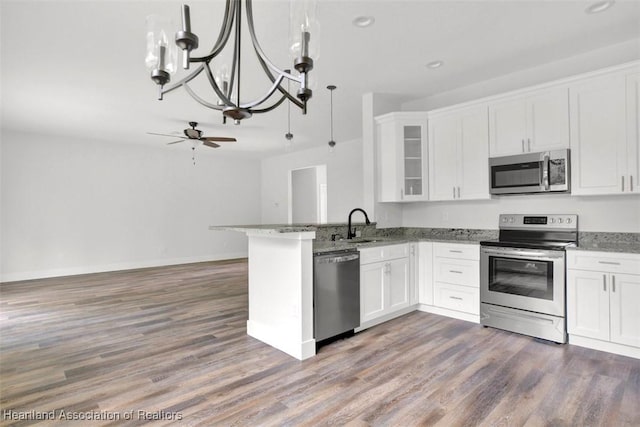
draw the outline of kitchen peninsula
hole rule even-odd
[[[313,241],[316,236],[316,228],[311,226],[264,225],[243,225],[239,226],[210,226],[209,230],[221,230],[243,232],[248,236],[249,275],[248,280],[248,309],[247,334],[272,346],[300,360],[306,359],[315,355],[316,349],[313,331]]]

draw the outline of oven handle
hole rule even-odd
[[[564,252],[560,251],[532,251],[517,249],[501,249],[481,247],[481,253],[489,255],[495,255],[514,258],[527,258],[533,257],[541,259],[547,259],[551,260],[561,258],[564,256]]]

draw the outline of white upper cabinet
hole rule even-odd
[[[591,195],[633,193],[638,193],[638,125],[640,86],[640,73],[627,71],[602,76],[582,81],[572,85],[570,89],[572,169],[572,195]]]
[[[489,152],[492,157],[569,148],[569,116],[568,93],[566,88],[544,89],[526,96],[493,102],[489,106]]]
[[[489,199],[488,170],[488,129],[487,110],[486,106],[469,108],[438,115],[429,116],[429,200]]]
[[[376,117],[377,129],[377,138],[379,201],[384,202],[395,202],[427,200],[428,195],[427,164],[427,116],[425,112],[398,112]]]
[[[628,191],[634,193],[640,193],[640,72],[634,72],[626,76],[627,119],[627,172],[629,176],[629,184]]]

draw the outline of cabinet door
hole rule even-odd
[[[387,276],[389,293],[388,306],[388,311],[391,312],[410,306],[410,283],[409,262],[409,258],[401,258],[386,262],[387,268]]]
[[[376,318],[386,313],[385,306],[385,294],[386,270],[384,262],[362,265],[360,272],[360,302],[361,306],[360,310],[361,314],[360,319],[362,323]]]
[[[384,202],[419,201],[427,199],[428,193],[427,166],[427,126],[426,113],[391,113],[376,117],[377,127],[377,156],[379,201]]]
[[[483,107],[462,114],[460,118],[460,135],[458,161],[458,198],[467,200],[474,199],[489,199],[489,171],[488,162],[489,152],[488,131],[487,108]]]
[[[426,143],[425,145],[427,128],[420,123],[404,123],[402,126],[402,151],[403,155],[402,162],[403,178],[401,196],[402,200],[422,200],[426,199],[427,189],[425,185],[426,181]]]
[[[401,166],[400,161],[401,151],[401,147],[399,143],[400,133],[399,129],[395,122],[388,116],[384,116],[384,120],[379,122],[377,128],[377,155],[378,173],[379,201],[386,202],[400,201],[401,197]]]
[[[627,76],[627,163],[629,179],[629,191],[635,193],[640,193],[640,73],[638,73]]]
[[[420,304],[433,305],[434,300],[433,285],[433,243],[429,242],[420,242],[418,251],[419,255],[418,280],[418,301]]]
[[[624,274],[611,274],[610,304],[610,317],[611,341],[616,343],[640,347],[640,276]]]
[[[449,115],[429,120],[429,200],[453,200],[456,196],[458,157],[458,148],[460,136],[460,122],[458,116],[454,115]],[[488,165],[488,160],[484,162]]]
[[[567,323],[568,333],[608,341],[609,337],[609,296],[610,276],[606,273],[577,270],[567,270]]]
[[[419,244],[417,243],[409,243],[409,271],[410,275],[409,280],[409,303],[414,304],[418,303],[418,284],[420,271],[419,270],[420,259]]]
[[[626,83],[624,74],[596,78],[570,87],[572,170],[572,194],[579,195],[621,193],[628,182],[623,182],[626,171],[627,154],[625,102]]]
[[[568,90],[564,88],[547,91],[530,97],[527,102],[527,112],[528,124],[527,139],[525,145],[526,152],[535,152],[569,148],[570,143],[569,138],[569,111]]]
[[[526,133],[527,125],[527,111],[526,102],[521,99],[499,102],[489,106],[489,152],[491,157],[496,157],[515,154],[520,154],[525,152]]]

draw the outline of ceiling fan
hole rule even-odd
[[[202,131],[195,127],[199,124],[196,122],[188,122],[191,127],[183,130],[185,137],[181,137],[176,135],[155,133],[147,132],[148,134],[153,135],[175,137],[182,138],[176,141],[170,142],[169,141],[168,145],[179,143],[188,140],[201,141],[204,145],[213,148],[217,148],[221,146],[216,142],[237,142],[236,138],[230,137],[207,137],[202,135]]]

